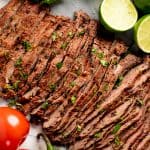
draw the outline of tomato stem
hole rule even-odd
[[[41,136],[45,142],[47,146],[47,150],[54,150],[54,148],[47,136],[43,133],[39,133],[37,136],[37,139],[40,139]]]

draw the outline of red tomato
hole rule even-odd
[[[24,115],[20,112],[14,109],[7,107],[0,107],[0,150],[16,150],[20,144],[24,141],[29,131],[29,123]]]

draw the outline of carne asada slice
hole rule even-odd
[[[76,128],[76,123],[75,123],[77,121],[77,119],[73,120],[72,119],[77,118],[74,116],[75,115],[79,112],[75,111],[75,112],[73,112],[72,110],[74,110],[74,108],[76,108],[76,106],[72,108],[71,108],[71,111],[68,111],[67,113],[65,119],[64,119],[63,122],[64,120],[67,120],[67,117],[69,116],[69,113],[72,114],[74,113],[74,115],[72,115],[73,116],[71,120],[69,120],[69,122],[65,126],[62,124],[65,128],[67,128],[67,125],[69,126],[69,123],[73,122],[74,125],[70,125],[70,126],[72,126],[72,130],[70,128],[66,129],[70,132],[74,129]],[[78,107],[78,109],[80,109],[80,106],[82,111],[82,107],[81,106],[82,106],[82,103],[83,103],[83,99],[81,99],[81,102],[80,101],[78,101],[78,104],[77,104],[78,106],[77,107]],[[85,102],[87,101],[87,99],[89,99],[89,97],[92,97],[88,95],[88,97],[86,97],[86,101]],[[62,127],[61,126],[58,126],[61,127],[61,131],[62,131]],[[73,128],[73,126],[75,127]],[[71,111],[72,111],[72,112]],[[68,116],[67,116],[68,115]]]
[[[1,35],[4,29],[8,27],[10,22],[11,22],[11,20],[17,12],[21,6],[22,5],[22,1],[18,0],[13,0],[9,2],[6,6],[6,7],[0,10],[1,11],[0,16],[0,35]]]
[[[87,59],[88,56],[86,56],[86,52],[88,51],[88,47],[91,45],[93,40],[92,39],[93,37],[92,36],[97,35],[95,34],[93,35],[93,34],[91,31],[92,35],[90,33],[89,36],[89,37],[83,48],[83,49],[80,50],[80,57],[79,57],[74,61],[76,61],[80,64],[79,65],[81,64],[82,73],[81,74],[75,81],[76,82],[76,86],[74,86],[71,90],[69,95],[69,92],[67,97],[66,98],[66,103],[67,104],[63,103],[62,106],[64,105],[65,108],[65,104],[67,107],[68,103],[70,105],[71,103],[73,104],[73,99],[72,101],[70,104],[70,98],[68,98],[68,97],[72,97],[72,100],[73,98],[72,94],[73,94],[77,93],[80,88],[85,84],[86,79],[89,80],[88,77],[89,79],[89,75],[91,70],[89,69],[90,67],[89,68],[89,63]],[[95,30],[95,26],[92,25],[96,23],[92,21],[91,21],[89,25],[89,27],[92,26],[92,30]],[[55,104],[55,100],[54,103],[51,104]],[[59,111],[60,111],[60,107],[59,109],[58,107]],[[56,113],[55,111],[53,115]],[[63,100],[65,98],[64,96]],[[61,108],[61,110],[62,109],[64,108]],[[75,97],[74,98],[75,100]]]
[[[69,46],[68,50],[67,51],[68,54],[67,54],[65,59],[64,60],[63,65],[59,70],[57,69],[56,71],[64,76],[63,74],[65,73],[66,75],[66,71],[69,69],[65,68],[69,65],[65,64],[65,60],[69,59],[67,60],[73,61],[71,60],[73,59],[70,59],[71,58],[67,56],[69,54],[69,50],[71,50],[71,51],[75,48],[75,49],[78,48],[79,48],[79,50],[81,49],[84,44],[87,37],[86,32],[85,35],[83,38],[83,41],[81,40],[82,38],[78,36],[78,33],[77,33],[74,38]],[[43,91],[45,87],[44,84],[46,80],[47,81],[49,82],[46,82],[50,84],[51,82],[51,86],[53,83],[53,86],[55,82],[52,82],[52,78],[47,77],[46,79],[47,74],[48,75],[49,75],[49,71],[52,72],[51,68],[52,69],[55,69],[57,64],[59,64],[55,62],[54,64],[55,65],[51,65],[48,72],[48,74],[47,72],[45,77],[44,75],[41,82],[42,83],[39,83],[40,88],[42,86],[41,90],[42,89]],[[81,43],[80,47],[75,47],[74,46],[77,46],[72,44],[74,43],[71,43],[75,40],[74,39]],[[53,64],[54,61],[56,61],[59,57],[58,58],[59,54],[56,58],[56,60],[55,59],[50,63]],[[53,76],[54,81],[58,78],[54,78]],[[79,18],[77,18],[77,20],[82,20]],[[47,88],[49,89],[45,89],[49,91],[51,89]],[[45,78],[45,80],[44,82],[43,78]],[[72,50],[72,47],[74,47],[74,48]],[[50,91],[53,92],[55,91]],[[63,69],[63,73],[62,71]],[[49,86],[50,88],[50,85]]]
[[[5,63],[6,66],[4,66],[3,70],[3,74],[1,79],[2,79],[2,85],[4,85],[9,82],[8,79],[10,77],[11,75],[7,75],[7,71],[8,73],[7,69],[10,69],[6,67],[9,66],[13,70],[14,70],[14,66],[13,68],[14,65],[10,65],[13,64],[13,60],[15,62],[23,52],[21,49],[19,51],[17,48],[20,44],[19,45],[14,47],[15,48],[10,49],[10,56],[8,57],[11,57],[11,61],[6,65]],[[26,24],[22,24],[21,27],[22,29],[24,26],[24,30],[29,30],[29,29],[28,25],[30,24],[28,20],[28,23]],[[10,31],[12,27],[13,29],[16,23],[17,23],[15,19],[13,19],[11,23],[11,27],[9,27]],[[22,21],[28,18],[29,19],[28,16],[27,16],[23,18],[24,17],[20,18],[19,16],[16,15],[16,16],[21,19],[19,20],[23,20]],[[3,77],[4,79],[5,77],[7,78],[6,81],[6,83],[3,83],[4,81]],[[43,15],[41,17],[39,16],[37,14],[37,17],[39,17],[39,21],[40,19]],[[20,13],[23,13],[22,10]],[[28,33],[28,35],[30,34],[32,33]],[[30,10],[32,10],[31,7]],[[19,15],[19,12],[17,14]],[[13,73],[13,72],[14,71],[10,72]],[[11,44],[11,39],[10,42]],[[32,16],[31,14],[30,16]],[[6,76],[10,76],[8,77]]]

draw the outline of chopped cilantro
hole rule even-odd
[[[109,65],[109,63],[105,60],[100,60],[101,65],[104,67],[108,67]]]
[[[14,65],[16,67],[21,67],[22,63],[22,57],[19,57],[16,61]]]
[[[49,84],[49,87],[52,92],[56,90],[56,84]]]
[[[55,3],[59,1],[60,0],[42,0],[41,3],[42,4],[46,5],[50,5]]]
[[[68,42],[64,42],[61,46],[61,49],[66,49],[69,43]]]
[[[121,83],[124,78],[123,76],[119,76],[115,84],[115,88],[119,86],[120,86]]]
[[[85,34],[85,30],[83,30],[79,32],[78,35],[79,36],[83,36]]]
[[[80,125],[77,125],[76,131],[77,130],[79,132],[81,132],[82,129]]]
[[[73,80],[70,84],[71,87],[74,87],[76,84]]]
[[[68,37],[73,38],[74,36],[74,35],[71,31],[69,32],[68,33]]]
[[[62,68],[63,64],[62,62],[58,62],[56,65],[56,66],[58,70]]]
[[[101,137],[101,133],[99,132],[98,132],[94,134],[94,138],[100,138]]]
[[[119,123],[115,125],[113,130],[112,133],[115,134],[120,130],[121,126],[121,124]]]
[[[121,142],[118,136],[116,136],[114,140],[115,143],[118,147],[121,143]]]
[[[49,104],[47,101],[43,103],[41,107],[42,109],[46,110],[48,108]]]
[[[72,104],[75,104],[77,98],[74,96],[72,96],[71,99]]]
[[[57,37],[57,33],[55,32],[53,32],[52,35],[52,41],[56,41]]]
[[[27,41],[22,41],[22,46],[24,47],[25,51],[26,52],[27,52],[32,48],[30,43]]]

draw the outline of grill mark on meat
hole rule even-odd
[[[129,137],[123,146],[122,149],[125,150],[129,149],[131,147],[133,146],[130,146],[134,144],[137,139],[138,141],[139,136],[140,137],[144,130],[144,126],[146,126],[146,122],[149,121],[149,120],[150,119],[148,115],[146,119],[145,117],[145,121],[143,123],[139,129],[138,127],[138,130],[133,134]]]
[[[118,117],[116,116],[113,118],[109,120],[107,120],[107,117],[109,118],[111,117],[109,116],[108,116],[105,118],[104,118],[102,122],[102,119],[101,121],[97,126],[98,130],[102,128],[106,125],[106,123],[110,124],[111,123],[115,120],[119,119],[125,112],[131,103],[131,102],[128,101],[126,102],[122,105],[118,107],[118,111],[116,108],[116,112],[118,112]],[[80,134],[81,137],[84,136],[84,131],[88,132],[85,130],[87,130],[85,127],[84,129]],[[82,148],[84,148],[82,149],[86,148],[86,143],[85,143]],[[76,147],[77,142],[76,144],[75,142],[74,147]],[[103,121],[106,122],[104,124],[103,122]],[[83,137],[82,139],[84,139]]]
[[[37,46],[34,50],[25,55],[24,59],[22,59],[26,62],[23,63],[23,68],[26,68],[24,69],[23,69],[26,74],[28,74],[28,82],[27,80],[28,85],[30,85],[32,81],[39,72],[37,72],[42,70],[39,70],[43,68],[41,68],[38,70],[38,68],[37,68],[40,63],[42,63],[42,57],[44,57],[43,59],[47,62],[49,59],[51,55],[49,50],[49,49],[45,47],[50,45],[43,46],[43,44],[44,43],[40,42],[43,38],[43,34],[44,35],[46,34],[49,27],[50,26],[51,26],[51,30],[49,31],[52,31],[47,34],[51,34],[46,37],[49,38],[54,30],[55,30],[59,23],[57,25],[55,20],[56,18],[50,16],[49,18],[46,17],[44,21],[43,20],[43,24],[41,21],[41,23],[37,30],[40,30],[42,28],[41,34],[38,35],[40,35],[38,39],[39,40],[39,44],[36,44]],[[35,64],[34,62],[36,62],[36,64],[34,67],[30,67],[30,63],[31,64]],[[24,89],[19,92],[23,95],[23,93]],[[45,42],[45,44],[49,42],[48,38]],[[46,23],[45,26],[44,31],[43,29],[44,23]],[[31,56],[35,55],[36,57],[34,58]],[[36,34],[33,36],[37,37]],[[42,66],[45,67],[45,65]],[[48,24],[47,22],[48,20]],[[27,67],[28,65],[29,67]],[[25,88],[26,90],[26,87]]]
[[[15,79],[17,78],[16,72],[19,70],[20,73],[20,66],[18,67],[14,67],[15,65],[16,60],[17,60],[21,59],[21,64],[23,68],[25,64],[29,65],[29,61],[28,63],[24,62],[24,59],[22,59],[28,57],[31,58],[29,57],[32,53],[36,54],[36,51],[32,51],[26,52],[24,55],[24,50],[22,47],[18,52],[18,50],[13,53],[14,57],[12,57],[12,60],[8,63],[4,72],[6,72],[6,74],[4,74],[4,78],[6,75],[6,83],[14,83],[19,80]],[[42,14],[42,17],[40,13],[39,16],[37,14],[37,17],[39,17],[37,20],[37,21],[34,25],[32,29],[34,30],[37,26],[39,22],[43,19],[44,16]],[[9,98],[13,96],[15,94],[16,96],[16,93],[14,92],[6,95],[9,96],[6,98]],[[32,69],[34,66],[36,62],[36,59],[35,62],[30,65],[32,66],[28,67],[26,68],[28,69]],[[7,71],[11,68],[13,68],[10,74],[7,75],[7,73],[10,71]],[[28,36],[31,36],[31,33],[28,33]],[[27,59],[28,61],[30,60],[28,59]],[[27,28],[26,30],[28,30]],[[10,92],[12,92],[11,90]]]
[[[147,136],[141,141],[136,149],[139,150],[148,150],[150,145],[149,142],[150,144],[150,136],[149,135]],[[146,148],[146,146],[147,146],[147,147]]]

